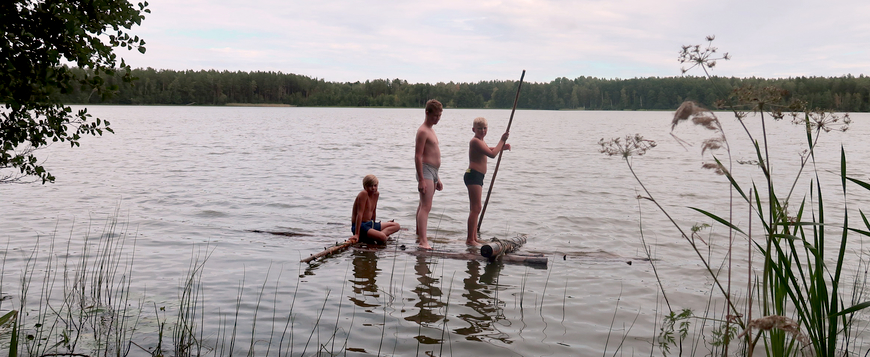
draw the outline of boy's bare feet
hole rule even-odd
[[[467,246],[474,247],[480,247],[484,244],[482,242],[478,241],[467,241],[466,244]]]
[[[429,245],[428,240],[422,241],[418,238],[417,242],[418,244],[418,248],[421,249],[428,250],[432,250],[433,248]]]

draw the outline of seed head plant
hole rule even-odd
[[[600,139],[599,144],[601,147],[600,152],[610,156],[620,156],[625,159],[627,159],[632,156],[642,156],[649,150],[653,148],[657,145],[655,141],[651,140],[645,139],[639,134],[632,135],[628,135],[623,138],[615,138],[610,140]]]
[[[847,131],[851,122],[849,115],[814,109],[808,103],[793,99],[788,91],[771,86],[760,87],[749,85],[728,89],[709,73],[717,62],[730,59],[730,54],[719,55],[717,48],[712,46],[714,36],[708,36],[706,45],[683,46],[679,58],[683,72],[700,69],[722,99],[713,104],[716,109],[730,112],[751,144],[755,159],[734,160],[719,115],[724,112],[715,112],[694,101],[686,101],[675,111],[671,126],[671,136],[685,148],[688,142],[676,136],[673,129],[688,122],[710,134],[701,141],[702,168],[709,169],[726,178],[730,203],[727,216],[721,216],[700,208],[690,208],[727,229],[728,244],[722,265],[725,269],[714,269],[709,255],[702,254],[694,228],[689,235],[656,200],[634,172],[630,157],[642,155],[655,146],[638,144],[646,142],[639,134],[610,140],[600,140],[601,152],[609,156],[621,155],[646,195],[677,229],[694,251],[726,304],[720,315],[698,317],[682,309],[682,324],[690,320],[713,321],[721,325],[713,329],[714,339],[709,345],[723,348],[713,354],[730,355],[729,348],[737,347],[742,355],[751,356],[759,341],[768,356],[788,356],[811,355],[821,356],[848,355],[857,348],[853,315],[870,304],[862,301],[862,292],[843,293],[840,287],[844,277],[843,271],[850,233],[870,237],[870,221],[860,212],[864,228],[850,228],[846,183],[851,182],[870,191],[870,184],[847,176],[845,149],[841,148],[839,178],[843,190],[842,223],[834,224],[826,220],[824,201],[815,151],[822,132]],[[796,176],[785,185],[787,194],[780,197],[778,187],[770,152],[782,146],[771,143],[767,127],[769,119],[777,121],[786,118],[804,128],[807,147],[801,156]],[[746,241],[748,281],[744,292],[737,296],[732,292],[732,256],[734,244]],[[733,175],[732,161],[762,173],[762,182],[741,183]],[[669,346],[676,343],[671,330],[663,329],[658,348],[665,354],[670,352]],[[675,313],[666,297],[665,288],[651,260],[660,288],[671,313],[663,326],[673,325]],[[811,175],[806,192],[799,198],[794,198],[800,176]],[[737,210],[750,212],[749,220],[735,215]],[[753,224],[762,227],[762,234],[752,234]],[[760,128],[760,137],[755,137],[749,127]],[[834,249],[825,248],[825,242],[837,242]],[[837,230],[838,241],[828,235]],[[735,334],[735,326],[743,332]],[[854,286],[864,286],[859,280]],[[689,330],[681,325],[681,331]]]

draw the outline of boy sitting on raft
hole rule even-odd
[[[472,246],[478,247],[482,245],[477,236],[477,221],[482,208],[481,199],[484,177],[487,170],[487,157],[493,158],[504,149],[510,150],[510,144],[505,143],[510,134],[505,131],[496,147],[489,147],[483,140],[487,133],[488,127],[486,119],[482,117],[474,118],[472,130],[475,134],[469,144],[469,166],[464,175],[464,181],[468,191],[470,203],[470,211],[467,224],[468,231],[466,244]]]
[[[349,240],[355,243],[359,241],[367,243],[386,244],[388,236],[396,232],[400,229],[400,225],[392,221],[382,223],[376,220],[376,212],[379,195],[378,188],[378,180],[375,175],[369,174],[363,178],[363,190],[359,192],[354,202],[352,212],[352,223],[351,228],[353,235]]]

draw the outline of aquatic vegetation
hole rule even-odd
[[[852,292],[845,292],[847,255],[853,248],[850,244],[850,233],[870,238],[870,222],[860,210],[863,228],[850,227],[847,182],[869,190],[870,184],[848,176],[845,149],[841,147],[838,177],[842,191],[841,223],[828,222],[828,206],[824,198],[816,154],[821,132],[847,131],[851,122],[848,115],[812,109],[808,103],[791,98],[788,91],[769,86],[763,87],[744,86],[734,89],[716,106],[732,113],[749,141],[754,160],[737,161],[732,158],[730,145],[716,112],[691,101],[684,102],[676,111],[671,125],[672,135],[682,146],[687,142],[673,134],[675,128],[689,122],[710,135],[701,141],[702,167],[725,177],[729,188],[726,194],[731,201],[727,215],[717,215],[704,208],[688,207],[727,230],[727,251],[719,268],[715,268],[708,243],[696,238],[696,229],[690,235],[652,195],[634,171],[630,157],[643,155],[646,151],[633,148],[628,144],[630,135],[624,139],[600,140],[601,152],[610,156],[621,156],[647,196],[638,197],[654,203],[667,217],[695,252],[725,303],[725,311],[697,316],[690,310],[674,311],[656,269],[656,263],[641,233],[642,244],[656,275],[661,293],[670,312],[666,315],[658,337],[660,350],[665,354],[672,353],[671,346],[679,346],[679,355],[683,354],[682,342],[688,336],[690,321],[713,321],[719,326],[705,336],[715,355],[729,355],[729,349],[737,347],[741,354],[751,356],[759,341],[768,355],[785,356],[809,354],[823,356],[854,353],[858,347],[854,314],[870,304],[862,301],[866,275],[861,279],[862,264],[858,263]],[[771,142],[767,127],[768,120],[780,120],[790,116],[793,123],[804,127],[806,134],[806,151],[800,158],[797,176],[785,183],[786,191],[781,191],[781,178],[775,175],[770,153],[779,146]],[[716,90],[723,90],[709,73],[717,61],[731,59],[728,54],[718,56],[712,36],[707,38],[707,45],[684,46],[679,56],[685,72],[700,67]],[[735,293],[737,276],[732,274],[735,242],[746,240],[748,280],[741,297]],[[763,182],[744,183],[734,175],[734,160],[760,172]],[[801,199],[793,197],[806,168],[809,172],[809,186]],[[834,237],[838,237],[836,247],[825,247]],[[734,213],[748,209],[749,218]],[[762,232],[753,234],[753,226],[761,225]],[[761,136],[755,137],[750,128],[760,129]],[[735,336],[736,328],[743,331]]]
[[[541,336],[532,349],[543,347],[564,354],[577,346],[569,335],[573,294],[568,292],[576,287],[550,281],[550,270],[543,272],[535,266],[515,269],[507,284],[501,280],[503,262],[461,261],[466,271],[445,271],[448,264],[438,257],[416,257],[399,251],[399,243],[380,249],[353,248],[347,257],[297,265],[296,281],[283,282],[270,264],[254,285],[244,275],[238,283],[235,294],[218,300],[206,296],[207,291],[215,292],[214,285],[227,285],[227,280],[209,281],[205,273],[213,262],[216,244],[192,244],[186,271],[171,279],[177,281],[177,300],[147,297],[130,277],[134,267],[135,237],[116,214],[108,218],[100,234],[83,240],[71,234],[66,243],[57,243],[57,233],[33,247],[31,255],[21,260],[25,294],[15,296],[16,303],[0,306],[0,348],[12,356],[81,355],[220,356],[242,355],[259,356],[294,356],[360,354],[401,355],[455,355],[459,348],[514,348],[526,338]],[[626,330],[617,330],[624,310],[617,301],[603,350],[623,349],[634,323]],[[316,274],[339,285],[319,291],[299,286]],[[324,265],[334,267],[330,274],[323,274]]]

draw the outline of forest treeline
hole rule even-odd
[[[225,105],[229,103],[258,104],[280,104],[301,106],[378,107],[423,107],[428,99],[438,99],[448,108],[511,108],[516,94],[516,81],[482,81],[474,83],[411,83],[398,79],[378,79],[361,82],[331,82],[301,75],[277,72],[192,71],[158,70],[148,68],[131,70],[136,79],[132,85],[122,83],[120,73],[105,79],[115,90],[115,95],[107,97],[96,96],[86,87],[74,87],[72,92],[59,95],[66,104],[86,104],[91,103],[145,105]],[[709,106],[724,97],[705,78],[692,76],[621,79],[607,79],[583,76],[574,79],[558,78],[548,83],[524,83],[517,107],[522,109],[649,110],[668,110],[676,108],[685,100],[693,100]],[[788,91],[789,96],[806,101],[811,107],[842,112],[870,112],[870,77],[848,75],[840,77],[799,77],[779,79],[749,78],[716,78],[724,93],[743,85],[765,86],[773,85]]]

